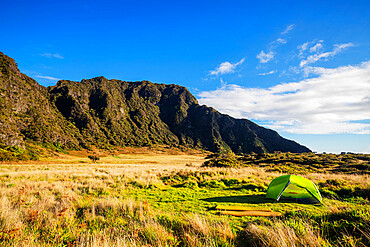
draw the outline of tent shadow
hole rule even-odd
[[[236,203],[240,203],[257,204],[268,203],[272,203],[276,200],[266,198],[266,196],[264,195],[244,195],[240,196],[234,196],[214,197],[201,199],[202,201],[213,202],[217,202]]]

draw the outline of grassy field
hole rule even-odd
[[[236,167],[202,167],[206,154],[198,151],[161,150],[139,149],[132,148],[118,151],[105,151],[93,150],[101,159],[94,164],[86,157],[92,152],[84,151],[76,151],[68,153],[55,153],[38,161],[11,163],[0,163],[0,246],[7,246],[370,246],[370,207],[369,203],[370,177],[366,172],[352,172],[327,170],[307,172],[306,165],[293,163],[294,173],[298,175],[301,166],[303,175],[317,184],[324,198],[324,205],[311,205],[285,201],[275,202],[264,198],[270,180],[285,173],[268,162],[249,162],[251,158],[245,157],[244,165]],[[248,206],[258,209],[271,209],[284,215],[274,218],[245,216],[239,217],[223,215],[214,208],[218,205]],[[275,158],[281,161],[281,154],[269,157],[260,157],[260,159]],[[276,163],[276,167],[290,167],[286,163]]]

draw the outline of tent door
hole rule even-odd
[[[279,201],[282,195],[285,190],[290,184],[291,183],[289,180],[288,182],[277,198],[276,201]]]

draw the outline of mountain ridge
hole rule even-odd
[[[14,60],[0,52],[0,93],[2,97],[0,104],[0,144],[24,146],[27,141],[35,141],[41,143],[51,143],[67,148],[86,148],[93,144],[100,147],[117,146],[147,146],[158,144],[196,148],[217,152],[224,150],[246,153],[254,152],[258,153],[279,151],[288,152],[310,152],[311,150],[293,141],[283,138],[275,131],[260,126],[246,119],[235,119],[212,108],[199,104],[196,98],[184,87],[173,84],[158,84],[147,81],[129,82],[113,79],[109,80],[104,77],[97,77],[90,79],[84,79],[79,82],[64,80],[58,81],[56,85],[45,88],[27,75],[20,73]]]

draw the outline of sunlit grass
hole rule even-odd
[[[205,155],[180,153],[169,154],[149,152],[140,152],[135,154],[119,153],[112,156],[102,156],[98,163],[92,163],[88,160],[84,163],[74,161],[85,159],[87,156],[70,154],[61,158],[42,160],[38,162],[0,164],[0,246],[254,246],[365,246],[369,244],[369,223],[370,218],[368,194],[370,186],[369,175],[318,173],[304,174],[318,185],[324,196],[324,205],[313,205],[285,202],[276,203],[265,198],[265,193],[270,180],[282,174],[277,172],[269,172],[264,168],[253,166],[237,168],[225,168],[201,167]],[[261,208],[267,208],[283,213],[283,217],[275,218],[249,217],[237,217],[222,215],[214,208],[218,205],[234,205]],[[62,159],[63,163],[58,163],[58,159]]]

